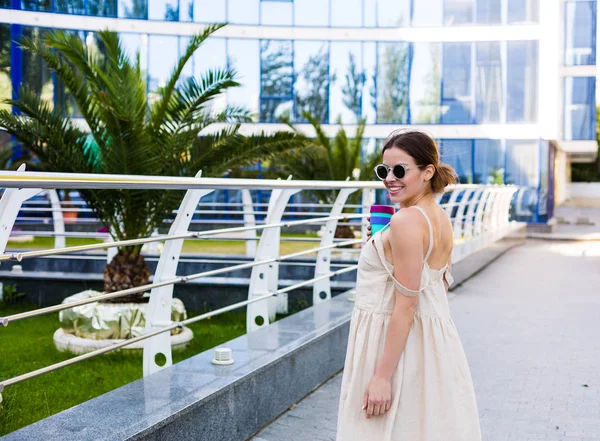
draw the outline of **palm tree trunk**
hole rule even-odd
[[[106,293],[114,292],[135,287],[144,285],[149,283],[150,272],[144,258],[139,252],[129,248],[125,248],[118,251],[118,253],[106,267],[104,271],[104,289]],[[106,302],[113,303],[143,303],[149,301],[143,297],[143,293],[137,293],[125,296],[107,300]]]

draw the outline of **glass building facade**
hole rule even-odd
[[[147,91],[150,96],[164,83],[190,38],[189,26],[220,22],[230,23],[218,36],[211,37],[196,53],[183,74],[190,77],[216,67],[235,67],[242,87],[231,90],[212,105],[243,105],[253,111],[257,125],[278,124],[282,115],[289,115],[294,123],[306,123],[303,113],[308,111],[325,125],[354,124],[362,118],[367,122],[367,149],[373,149],[394,128],[414,125],[429,132],[439,141],[443,160],[454,166],[462,183],[505,183],[523,186],[515,218],[532,222],[545,222],[548,218],[548,191],[552,192],[550,150],[554,147],[535,130],[540,121],[541,33],[536,32],[541,22],[540,0],[122,0],[0,0],[0,98],[8,98],[23,82],[37,90],[48,103],[78,116],[61,84],[40,60],[21,50],[16,42],[23,37],[40,38],[52,28],[40,24],[49,13],[62,14],[62,28],[75,32],[90,45],[95,41],[94,31],[79,29],[76,15],[108,18],[98,29],[114,26],[131,55],[138,53],[147,76]],[[575,67],[595,65],[596,1],[564,0],[556,32],[564,31],[561,65]],[[578,74],[561,77],[562,132],[565,140],[595,140],[595,77]],[[4,12],[21,10],[18,23]]]

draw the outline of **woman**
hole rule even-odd
[[[435,202],[435,195],[455,180],[452,168],[439,162],[439,154],[436,144],[429,136],[417,131],[394,132],[383,145],[383,163],[375,168],[377,176],[383,180],[392,201],[402,207],[392,218],[388,228],[374,235],[364,247],[359,260],[355,307],[352,318],[342,383],[337,432],[337,441],[481,441],[478,413],[470,370],[457,330],[450,316],[446,291],[452,282],[450,261],[453,245],[452,227],[446,212]]]

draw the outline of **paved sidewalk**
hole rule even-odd
[[[527,245],[513,249],[451,294],[451,311],[463,341],[474,379],[484,441],[600,441],[600,267],[600,242],[556,242],[531,240]],[[252,441],[313,441],[334,440],[341,375],[337,375],[254,437]]]

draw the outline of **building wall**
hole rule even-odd
[[[559,77],[559,61],[552,70],[539,68],[556,48],[551,32],[561,33],[560,15],[550,16],[547,7],[540,9],[540,0],[197,0],[28,0],[0,0],[0,43],[3,62],[0,68],[0,97],[10,97],[11,84],[27,83],[55,106],[65,105],[77,117],[58,81],[40,62],[21,52],[12,41],[25,36],[39,38],[51,28],[70,29],[92,45],[95,31],[108,27],[118,32],[131,55],[139,51],[147,77],[149,99],[164,82],[191,35],[201,30],[204,23],[229,21],[229,25],[210,38],[187,65],[184,75],[199,75],[211,68],[234,67],[243,86],[214,101],[214,106],[243,105],[254,111],[256,125],[243,128],[247,131],[268,127],[279,129],[279,117],[287,113],[296,124],[305,124],[304,110],[316,115],[328,133],[335,133],[337,121],[351,127],[362,117],[366,122],[367,149],[373,149],[393,129],[410,126],[425,130],[440,142],[443,160],[455,166],[462,182],[514,183],[530,188],[538,197],[536,204],[544,204],[543,190],[548,173],[546,139],[554,139],[553,132],[566,132],[572,139],[589,138],[596,117],[590,95],[596,81],[582,70],[583,63],[595,62],[595,38],[592,56],[587,52],[588,41],[578,31],[568,35],[567,29],[590,28],[585,14],[596,7],[562,0],[572,19],[565,23],[564,54],[559,57],[565,61]],[[544,222],[545,218],[535,214],[527,220]],[[548,83],[558,98],[551,99]]]

